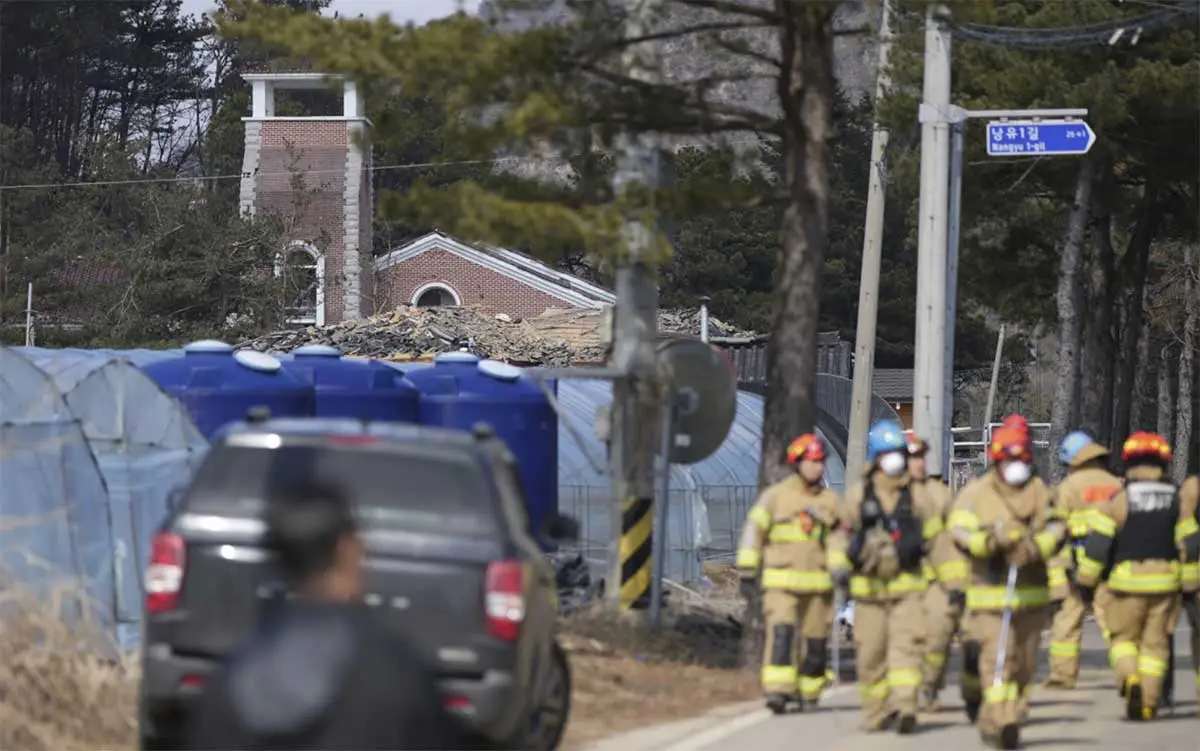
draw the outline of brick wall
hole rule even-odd
[[[503,313],[516,318],[538,316],[548,308],[569,308],[570,304],[519,282],[468,261],[450,252],[435,249],[389,267],[377,273],[376,282],[377,307],[381,310],[389,310],[401,305],[409,304],[415,291],[426,284],[439,283],[452,289],[458,294],[464,305],[478,306],[490,313]]]
[[[370,248],[372,203],[370,173],[358,166],[359,162],[351,159],[349,127],[347,120],[259,120],[255,211],[283,216],[287,226],[287,239],[309,242],[325,254],[325,323],[336,323],[347,317],[346,295],[348,290],[359,299],[350,306],[350,315],[368,315],[374,310]],[[360,270],[357,290],[347,284],[347,261],[356,264]],[[347,260],[347,237],[358,237],[360,251]],[[298,175],[303,187],[302,194],[294,191]],[[369,168],[369,155],[360,167]],[[250,147],[250,130],[247,131],[247,147]]]

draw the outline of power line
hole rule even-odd
[[[243,179],[243,174],[232,174],[188,177],[180,176],[153,178],[138,178],[111,180],[81,181],[53,183],[35,183],[11,185],[0,185],[0,191],[136,185],[183,183],[195,183],[239,179]],[[382,165],[374,165],[366,169],[371,172],[412,170],[456,166],[487,165],[515,162],[566,162],[567,157],[501,157],[490,159],[484,159],[428,162]],[[333,175],[345,174],[345,169],[324,169],[322,170],[298,170],[283,172],[256,172],[253,177],[290,177],[328,174]]]
[[[1140,16],[1068,27],[1042,28],[1003,27],[978,24],[949,22],[952,33],[956,37],[1023,50],[1043,50],[1115,44],[1128,32],[1133,44],[1142,34],[1172,26],[1183,19],[1200,15],[1200,1],[1192,0],[1167,7],[1162,4],[1155,5],[1164,9]]]

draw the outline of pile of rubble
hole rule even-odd
[[[310,344],[333,345],[348,355],[398,361],[428,359],[441,352],[466,350],[479,356],[522,365],[565,366],[574,362],[603,360],[603,348],[578,348],[569,343],[544,337],[525,323],[463,307],[428,308],[402,307],[392,312],[339,324],[273,332],[244,343],[242,347],[270,353],[285,353]]]
[[[479,356],[521,365],[560,367],[572,364],[598,364],[606,358],[601,334],[604,324],[604,312],[600,310],[549,310],[541,316],[515,321],[502,314],[494,315],[468,307],[402,308],[369,318],[332,325],[276,331],[243,343],[239,347],[270,353],[288,353],[306,344],[334,345],[348,355],[398,361],[428,359],[441,352],[466,350]],[[674,335],[699,335],[699,313],[695,311],[664,311],[659,316],[659,333]],[[710,317],[710,336],[755,336],[751,333],[738,331]]]

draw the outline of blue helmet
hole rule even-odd
[[[1074,431],[1066,436],[1060,444],[1059,453],[1059,459],[1062,464],[1071,464],[1081,450],[1095,443],[1091,436],[1082,431]]]
[[[870,429],[867,439],[867,460],[873,462],[881,454],[897,451],[907,451],[907,442],[903,426],[896,421],[886,420],[878,422]]]

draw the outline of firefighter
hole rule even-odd
[[[925,638],[922,670],[923,676],[920,703],[922,711],[933,712],[941,711],[937,696],[944,683],[946,662],[953,639],[959,628],[965,602],[966,559],[956,552],[951,543],[944,546],[951,557],[937,568],[927,559],[923,568],[928,586],[924,598],[925,620]],[[949,489],[942,481],[927,476],[925,458],[929,448],[927,443],[910,430],[905,433],[908,451],[908,471],[913,484],[920,484],[929,492],[938,515],[944,523],[952,501]]]
[[[1196,593],[1200,588],[1200,548],[1200,537],[1192,537],[1193,550],[1185,550],[1184,563],[1181,578],[1181,584],[1184,595],[1184,609],[1189,622],[1191,633],[1191,654],[1197,695],[1200,695],[1200,598]],[[1185,481],[1180,490],[1181,506],[1195,510],[1193,516],[1200,527],[1200,477],[1192,476]]]
[[[793,475],[765,489],[748,514],[735,559],[744,588],[752,588],[757,578],[761,587],[766,635],[761,680],[768,708],[780,714],[790,706],[816,703],[826,684],[827,637],[832,623],[834,578],[844,581],[849,571],[842,537],[835,532],[838,521],[838,496],[822,486],[827,450],[821,438],[809,432],[796,438],[785,450],[785,462],[796,469]]]
[[[1057,603],[1051,627],[1050,658],[1050,674],[1046,686],[1073,690],[1079,673],[1082,626],[1087,609],[1070,579],[1074,576],[1077,556],[1081,553],[1089,531],[1088,517],[1097,506],[1110,500],[1122,486],[1121,480],[1107,470],[1104,463],[1110,452],[1084,432],[1076,431],[1065,437],[1060,446],[1059,459],[1067,469],[1067,476],[1056,488],[1055,505],[1068,523],[1069,544],[1051,564],[1050,575],[1051,597]],[[1100,592],[1108,593],[1101,587],[1093,605],[1093,612],[1104,636],[1108,640]]]
[[[853,536],[847,552],[854,571],[850,581],[850,595],[855,603],[855,657],[864,715],[864,730],[877,731],[895,728],[905,734],[915,731],[919,691],[922,679],[923,603],[927,583],[921,566],[927,550],[934,567],[946,562],[945,548],[937,544],[944,526],[935,499],[923,483],[914,483],[908,472],[908,450],[902,425],[887,420],[874,425],[868,434],[868,473],[848,491],[843,508],[842,526]]]
[[[1169,443],[1161,435],[1137,431],[1124,441],[1125,486],[1108,502],[1100,506],[1089,518],[1090,532],[1078,562],[1077,580],[1083,601],[1090,602],[1099,583],[1106,580],[1110,592],[1106,615],[1111,632],[1110,661],[1115,669],[1129,720],[1150,720],[1156,716],[1171,653],[1171,639],[1177,619],[1182,590],[1189,601],[1194,601],[1195,583],[1190,574],[1185,583],[1182,569],[1194,570],[1200,539],[1194,508],[1186,507],[1176,487],[1167,480],[1166,471],[1173,457]]]
[[[972,680],[964,682],[964,699],[969,718],[978,721],[980,733],[986,744],[1005,749],[1015,749],[1019,742],[1019,725],[1026,712],[1026,689],[1033,682],[1040,636],[1049,603],[1047,563],[1061,548],[1067,536],[1066,523],[1056,515],[1048,488],[1033,476],[1031,443],[1028,433],[1011,424],[996,429],[988,445],[989,470],[963,488],[954,503],[949,522],[952,538],[970,558],[971,572],[965,600],[971,638],[964,646],[964,673]]]

